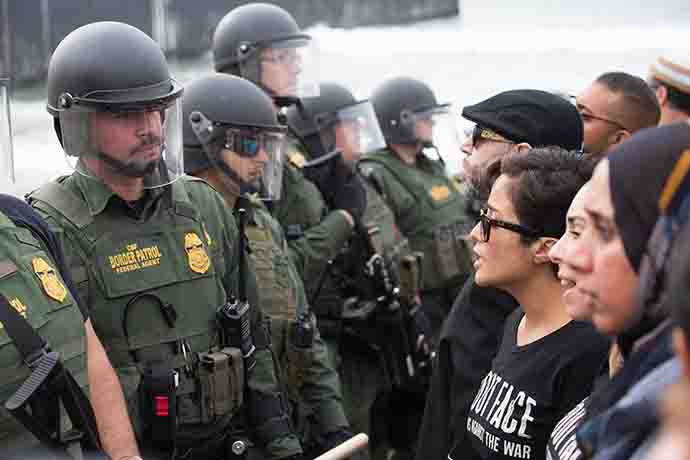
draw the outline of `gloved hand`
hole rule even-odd
[[[366,191],[361,178],[356,175],[352,175],[348,181],[343,183],[334,193],[329,204],[332,210],[343,210],[349,213],[353,217],[355,229],[358,227],[367,206]]]

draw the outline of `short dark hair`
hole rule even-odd
[[[541,235],[559,238],[565,231],[566,216],[568,208],[579,189],[591,178],[597,160],[576,151],[568,151],[556,146],[531,149],[524,153],[511,153],[490,165],[485,179],[492,185],[501,174],[517,180],[511,191],[511,198],[519,223],[536,231]],[[524,244],[529,244],[535,240],[522,236]]]
[[[643,79],[624,72],[609,72],[601,75],[594,81],[604,86],[610,91],[622,97],[622,105],[620,108],[619,114],[626,129],[634,132],[644,128],[653,127],[657,125],[660,119],[661,114],[659,104],[655,94],[649,86]]]
[[[675,109],[682,111],[690,115],[690,93],[686,93],[679,90],[672,86],[652,77],[650,83],[651,88],[654,89],[660,86],[666,87],[668,103]]]

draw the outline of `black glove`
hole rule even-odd
[[[340,187],[332,197],[330,205],[332,210],[342,209],[348,212],[352,217],[355,223],[355,227],[358,226],[366,209],[367,204],[366,193],[362,179],[356,175],[352,175],[349,180]]]

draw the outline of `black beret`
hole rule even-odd
[[[483,127],[488,128],[516,143],[524,142],[528,143],[533,147],[541,147],[555,145],[568,150],[580,150],[583,140],[583,124],[576,107],[571,103],[560,96],[545,91],[527,90],[513,90],[500,93],[475,105],[465,106],[462,112],[463,117]]]

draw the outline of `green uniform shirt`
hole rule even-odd
[[[412,250],[424,253],[423,270],[423,290],[451,287],[471,272],[470,254],[464,237],[470,227],[465,211],[464,197],[453,182],[447,177],[443,165],[422,155],[418,156],[417,164],[413,167],[404,163],[392,151],[384,150],[365,156],[360,162],[363,174],[376,184],[396,217],[396,221],[402,233],[408,238]]]
[[[178,439],[192,441],[208,437],[209,433],[233,428],[228,415],[208,414],[201,402],[196,358],[198,353],[220,347],[216,311],[238,287],[237,225],[221,196],[203,181],[184,177],[167,187],[147,191],[143,198],[132,205],[125,202],[100,181],[75,173],[45,186],[30,196],[31,202],[54,228],[68,261],[74,283],[89,305],[92,322],[121,381],[136,431],[142,433],[143,415],[137,401],[137,392],[144,367],[158,361],[178,370],[177,405]],[[276,399],[280,392],[260,310],[256,301],[256,289],[251,271],[247,291],[251,306],[252,330],[256,345],[256,366],[246,379],[245,403],[241,409],[233,406],[231,414],[248,416],[256,435],[273,416],[258,412],[257,407],[265,401]],[[292,435],[276,439],[269,439],[258,434],[272,458],[281,458],[300,452],[299,441]]]
[[[348,423],[343,410],[338,375],[330,362],[325,344],[317,331],[311,348],[301,349],[295,346],[292,328],[298,315],[309,315],[310,311],[300,274],[290,257],[286,257],[288,250],[283,231],[279,224],[259,202],[251,200],[252,209],[245,228],[257,276],[262,308],[271,318],[271,332],[274,351],[281,366],[290,397],[299,412],[299,419],[310,423],[300,431],[315,431],[320,435],[347,428]]]
[[[70,293],[42,242],[27,229],[18,227],[6,216],[0,212],[0,292],[50,346],[51,350],[59,352],[64,366],[70,371],[80,385],[87,388],[86,368],[84,315]],[[29,376],[30,372],[1,322],[0,324],[0,403],[0,458],[4,448],[18,449],[37,444],[32,435],[4,409],[4,403]]]
[[[305,288],[310,299],[313,296],[327,262],[336,256],[352,233],[352,229],[346,218],[339,211],[329,212],[320,192],[314,184],[305,178],[296,164],[300,163],[295,157],[304,159],[303,154],[294,150],[288,156],[292,159],[284,168],[281,200],[274,204],[273,214],[285,231],[290,249],[290,254],[303,277]]]

